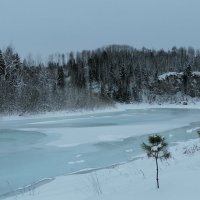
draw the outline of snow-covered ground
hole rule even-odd
[[[151,159],[147,159],[145,155],[142,155],[142,158],[133,162],[111,168],[85,174],[78,174],[59,177],[51,183],[42,186],[38,188],[32,188],[29,192],[16,195],[16,196],[9,198],[9,200],[55,200],[55,199],[62,200],[70,199],[77,200],[92,200],[96,199],[109,200],[133,200],[131,199],[143,200],[147,199],[152,200],[175,200],[179,199],[183,200],[194,199],[198,199],[199,193],[200,162],[200,151],[196,147],[196,151],[192,152],[194,145],[200,146],[199,140],[194,140],[186,143],[181,143],[174,147],[170,148],[172,154],[172,158],[166,162],[164,161],[159,163],[160,177],[160,190],[156,189],[156,184],[155,177],[156,173],[155,169],[155,161]],[[184,154],[186,149],[192,150],[188,154]]]
[[[197,184],[200,167],[199,152],[189,155],[183,154],[185,146],[191,146],[198,144],[199,140],[187,141],[193,133],[193,138],[200,126],[200,114],[198,110],[200,108],[200,104],[181,105],[149,105],[145,104],[131,105],[118,105],[115,108],[90,112],[68,113],[67,112],[42,114],[33,116],[23,116],[3,117],[0,123],[0,131],[7,129],[14,131],[22,131],[23,137],[27,134],[32,134],[25,141],[19,141],[18,146],[7,148],[9,157],[6,160],[6,148],[1,151],[5,154],[2,158],[8,163],[13,175],[16,179],[23,176],[23,179],[29,176],[33,169],[27,169],[26,165],[30,167],[39,168],[33,173],[40,173],[46,168],[45,172],[50,171],[43,178],[50,178],[55,176],[55,174],[63,174],[64,169],[73,171],[79,168],[72,168],[75,166],[80,166],[80,173],[77,174],[56,177],[53,181],[40,187],[31,186],[28,190],[23,190],[8,199],[30,200],[28,199],[39,200],[65,199],[82,200],[98,199],[106,200],[136,199],[141,200],[149,198],[154,199],[183,199],[189,199],[190,196],[196,197],[198,192]],[[172,132],[165,132],[169,140],[173,139],[177,142],[180,137],[183,142],[174,147],[170,147],[173,157],[170,161],[161,163],[160,168],[161,189],[157,191],[155,183],[155,165],[154,161],[147,159],[145,155],[141,155],[142,151],[131,147],[129,142],[127,146],[128,137],[133,143],[142,135],[158,132],[163,132],[172,129],[176,129]],[[117,164],[121,161],[133,160],[135,155],[138,159],[122,165],[118,165],[105,169],[106,166],[110,166],[116,163],[116,157],[122,157],[127,154],[127,158],[117,160]],[[98,161],[94,168],[98,168],[99,162],[102,164],[99,168],[105,168],[98,171],[87,170],[85,166],[92,167],[94,160]],[[3,175],[9,171],[4,163],[1,167],[5,173]],[[44,133],[49,139],[44,140],[40,138]],[[50,161],[51,153],[58,158]],[[61,169],[55,165],[62,165],[61,173],[54,172]],[[83,150],[85,151],[85,158],[78,152]],[[40,162],[46,164],[41,168],[38,166]],[[25,150],[20,146],[24,142],[25,142]],[[67,154],[75,150],[76,152],[68,156]],[[35,133],[38,133],[37,138],[33,137]],[[17,184],[25,184],[18,180]],[[139,139],[140,145],[144,138]],[[16,159],[10,162],[9,158]],[[35,157],[30,158],[29,153]],[[59,160],[61,156],[65,160]],[[22,163],[19,163],[18,158],[20,159]],[[135,137],[132,141],[130,137]],[[19,138],[14,138],[17,142]],[[18,171],[22,174],[17,175]],[[109,156],[111,161],[108,162]],[[54,167],[47,165],[52,164]],[[85,173],[81,173],[82,169]],[[23,174],[25,169],[26,174]]]

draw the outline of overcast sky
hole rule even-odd
[[[71,51],[80,51],[84,49],[93,49],[111,44],[125,44],[140,48],[144,46],[150,48],[163,48],[167,49],[173,46],[192,46],[196,48],[200,48],[200,0],[0,0],[0,49],[11,44],[24,56],[29,54],[47,56],[48,54],[58,52],[64,53]]]

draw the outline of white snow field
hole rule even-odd
[[[78,200],[103,199],[101,200],[132,199],[142,200],[145,199],[175,199],[194,199],[198,197],[198,186],[197,182],[200,174],[200,142],[197,138],[197,131],[200,126],[200,119],[199,104],[194,105],[182,106],[156,106],[134,105],[122,106],[116,109],[81,113],[54,113],[34,116],[12,117],[3,117],[0,122],[0,141],[1,145],[0,152],[0,200],[5,198],[25,200],[29,199],[38,200],[69,199]],[[156,189],[155,174],[155,164],[153,160],[146,158],[141,148],[142,142],[146,142],[148,134],[159,133],[165,137],[169,143],[173,158],[165,162],[160,163],[160,190]],[[187,152],[185,146],[189,149]],[[187,154],[183,154],[186,150]]]

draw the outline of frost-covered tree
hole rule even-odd
[[[148,140],[149,144],[143,143],[142,146],[143,149],[146,153],[149,158],[151,158],[155,159],[156,163],[156,176],[157,188],[159,188],[159,173],[158,160],[164,160],[169,159],[171,155],[167,148],[168,147],[168,143],[166,143],[165,138],[160,136],[160,135],[155,134],[157,135],[149,136]]]

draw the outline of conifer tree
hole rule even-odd
[[[158,160],[164,160],[169,159],[171,155],[167,148],[168,146],[169,145],[165,142],[165,138],[160,136],[160,135],[155,134],[157,135],[149,136],[148,140],[149,144],[147,144],[143,143],[142,146],[143,149],[146,153],[149,158],[151,158],[155,159],[156,163],[156,176],[157,188],[159,188],[159,173]]]
[[[1,49],[0,51],[0,77],[5,74],[5,63],[2,53]]]
[[[58,72],[57,85],[58,85],[60,89],[64,89],[65,83],[65,77],[64,72],[62,67],[58,67]]]
[[[183,79],[184,93],[187,95],[190,89],[190,83],[191,79],[190,81],[192,75],[191,68],[190,64],[184,71],[183,75]]]

